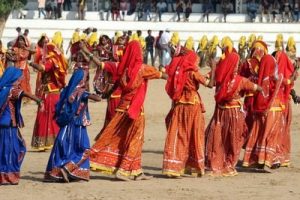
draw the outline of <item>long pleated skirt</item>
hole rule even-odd
[[[79,126],[72,123],[68,125],[61,128],[53,146],[48,163],[46,170],[45,176],[45,180],[50,181],[63,181],[63,176],[61,172],[62,168],[66,171],[71,179],[78,180],[83,180],[88,181],[90,176],[90,165],[89,161],[90,145],[88,136],[87,131],[85,126]]]
[[[56,122],[54,118],[55,112],[55,106],[59,99],[59,93],[50,93],[48,94],[43,94],[42,98],[43,102],[42,106],[39,107],[37,113],[31,144],[32,148],[35,149],[42,151],[47,150],[52,148],[54,142],[57,135],[59,131],[59,127]]]
[[[253,126],[250,132],[250,136],[246,146],[243,161],[243,166],[246,167],[255,166],[259,164],[264,165],[271,167],[275,164],[280,164],[281,160],[280,158],[282,154],[281,142],[280,141],[282,138],[282,134],[284,133],[285,123],[283,112],[279,111],[269,111],[266,116],[262,115],[257,115],[254,121]]]
[[[20,133],[18,128],[16,127],[0,127],[0,185],[9,184],[17,184],[19,183],[20,175],[20,170],[22,162],[26,152],[25,142]]]
[[[248,132],[247,126],[245,120],[245,113],[239,108],[227,108],[223,109],[216,106],[214,114],[207,128],[205,133],[206,137],[206,168],[209,174],[215,176],[233,176],[237,174],[235,167],[238,161],[241,150]]]
[[[167,134],[164,151],[163,164],[163,174],[170,176],[180,176],[183,174],[196,174],[200,176],[203,175],[205,170],[204,165],[204,129],[205,125],[204,118],[200,104],[190,105],[192,104],[176,104],[170,111],[166,118]]]
[[[131,176],[137,176],[142,173],[141,160],[142,147],[144,142],[144,133],[145,119],[143,114],[134,120],[129,118],[127,112],[117,112],[113,118],[103,131],[101,136],[96,142],[91,149],[91,153],[90,157],[91,163],[91,169],[95,171],[99,171],[106,174],[114,174],[118,173],[124,176],[130,177]]]

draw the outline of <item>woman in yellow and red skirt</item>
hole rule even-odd
[[[175,54],[170,64],[166,68],[166,73],[168,74],[168,78],[166,86],[166,90],[169,96],[172,100],[172,106],[166,118],[167,135],[165,145],[163,161],[163,174],[169,177],[179,177],[185,174],[201,176],[203,175],[205,170],[204,161],[204,135],[205,123],[203,114],[205,111],[203,103],[200,96],[197,91],[200,84],[207,86],[209,84],[205,77],[201,75],[198,69],[199,58],[194,51],[183,49],[182,52],[177,55]],[[180,52],[178,50],[174,52]]]
[[[122,92],[120,102],[116,110],[116,114],[103,131],[101,136],[92,147],[90,156],[91,166],[91,170],[98,170],[103,173],[114,174],[117,179],[129,181],[131,177],[136,180],[141,180],[150,178],[143,174],[141,163],[142,146],[144,141],[144,133],[145,121],[143,109],[143,105],[146,93],[148,80],[153,79],[157,79],[162,77],[162,73],[158,71],[154,68],[143,64],[142,50],[138,41],[131,41],[125,49],[125,53],[118,68],[119,81]]]
[[[206,130],[206,153],[205,158],[206,168],[208,171],[209,175],[216,176],[234,176],[238,174],[235,168],[243,145],[248,131],[245,119],[245,114],[243,110],[243,106],[241,100],[240,100],[243,93],[247,91],[253,91],[260,90],[260,88],[249,80],[237,74],[238,71],[239,57],[233,50],[225,55],[225,58],[220,60],[217,66],[215,74],[215,81],[216,89],[215,98],[216,104],[214,114]]]

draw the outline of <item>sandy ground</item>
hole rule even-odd
[[[170,107],[170,100],[164,90],[165,81],[161,80],[154,80],[150,82],[147,96],[145,104],[146,125],[142,164],[145,172],[152,174],[156,177],[148,181],[134,182],[124,182],[116,181],[111,177],[92,172],[90,181],[86,182],[63,184],[65,183],[43,183],[43,175],[49,156],[50,152],[46,152],[40,153],[32,151],[30,147],[31,138],[36,112],[37,106],[33,103],[23,106],[22,111],[25,122],[25,127],[21,131],[26,141],[28,149],[21,171],[22,176],[19,185],[15,186],[0,186],[0,200],[15,200],[19,199],[26,200],[66,200],[64,199],[77,200],[116,199],[201,199],[262,199],[300,199],[300,144],[299,127],[300,107],[293,105],[292,140],[292,166],[289,168],[282,168],[277,170],[271,174],[249,172],[244,170],[240,171],[238,176],[234,177],[215,178],[207,176],[200,178],[168,179],[161,175],[162,155],[166,133],[164,119]],[[102,126],[106,107],[106,102],[95,103],[91,101],[89,105],[93,124],[88,129],[91,142]],[[201,87],[199,91],[205,103],[207,112],[205,114],[206,124],[208,124],[214,109],[213,91],[205,88]],[[35,74],[31,73],[32,84],[34,86]],[[298,83],[296,89],[300,94],[300,87]]]

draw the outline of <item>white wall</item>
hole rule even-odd
[[[85,29],[87,27],[96,27],[98,30],[98,34],[106,34],[112,37],[115,31],[120,30],[142,30],[145,37],[148,29],[153,30],[153,35],[156,36],[159,30],[165,30],[167,27],[171,32],[178,31],[183,44],[183,42],[188,36],[192,36],[198,41],[205,33],[210,39],[213,35],[217,35],[220,39],[224,36],[229,36],[232,38],[236,46],[239,39],[242,35],[248,36],[252,33],[263,36],[265,41],[270,45],[270,52],[273,51],[274,42],[278,33],[282,33],[286,42],[289,36],[294,36],[298,48],[297,56],[300,56],[300,26],[293,24],[287,24],[283,23],[279,24],[275,23],[195,23],[191,22],[187,23],[181,22],[153,22],[131,21],[89,21],[67,20],[41,20],[37,19],[31,20],[9,19],[6,24],[5,29],[3,33],[2,40],[4,44],[9,41],[14,39],[16,36],[15,28],[19,26],[23,29],[28,28],[30,31],[29,35],[34,43],[39,38],[42,33],[46,33],[50,37],[52,37],[53,33],[57,31],[61,31],[65,40],[64,41],[65,47],[66,47],[72,35],[74,29],[77,28]]]

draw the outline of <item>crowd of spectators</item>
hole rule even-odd
[[[74,9],[72,6],[77,5],[78,18],[82,20],[84,19],[84,15],[87,10],[88,1],[94,4],[94,11],[96,4],[96,8],[100,13],[100,19],[103,20],[125,20],[126,16],[137,12],[137,20],[144,21],[150,21],[157,16],[159,21],[162,21],[162,15],[167,12],[171,12],[176,13],[176,21],[189,21],[189,17],[193,10],[192,8],[194,3],[202,3],[202,8],[201,12],[203,21],[209,22],[209,15],[212,13],[223,13],[224,17],[224,22],[226,22],[227,13],[235,13],[235,4],[236,0],[38,0],[39,19],[42,15],[48,19],[60,19],[62,16],[62,10],[68,11]],[[246,5],[246,11],[249,17],[249,21],[252,22],[256,21],[257,14],[260,14],[259,21],[263,21],[265,17],[267,22],[298,22],[300,17],[300,0],[242,0]]]

